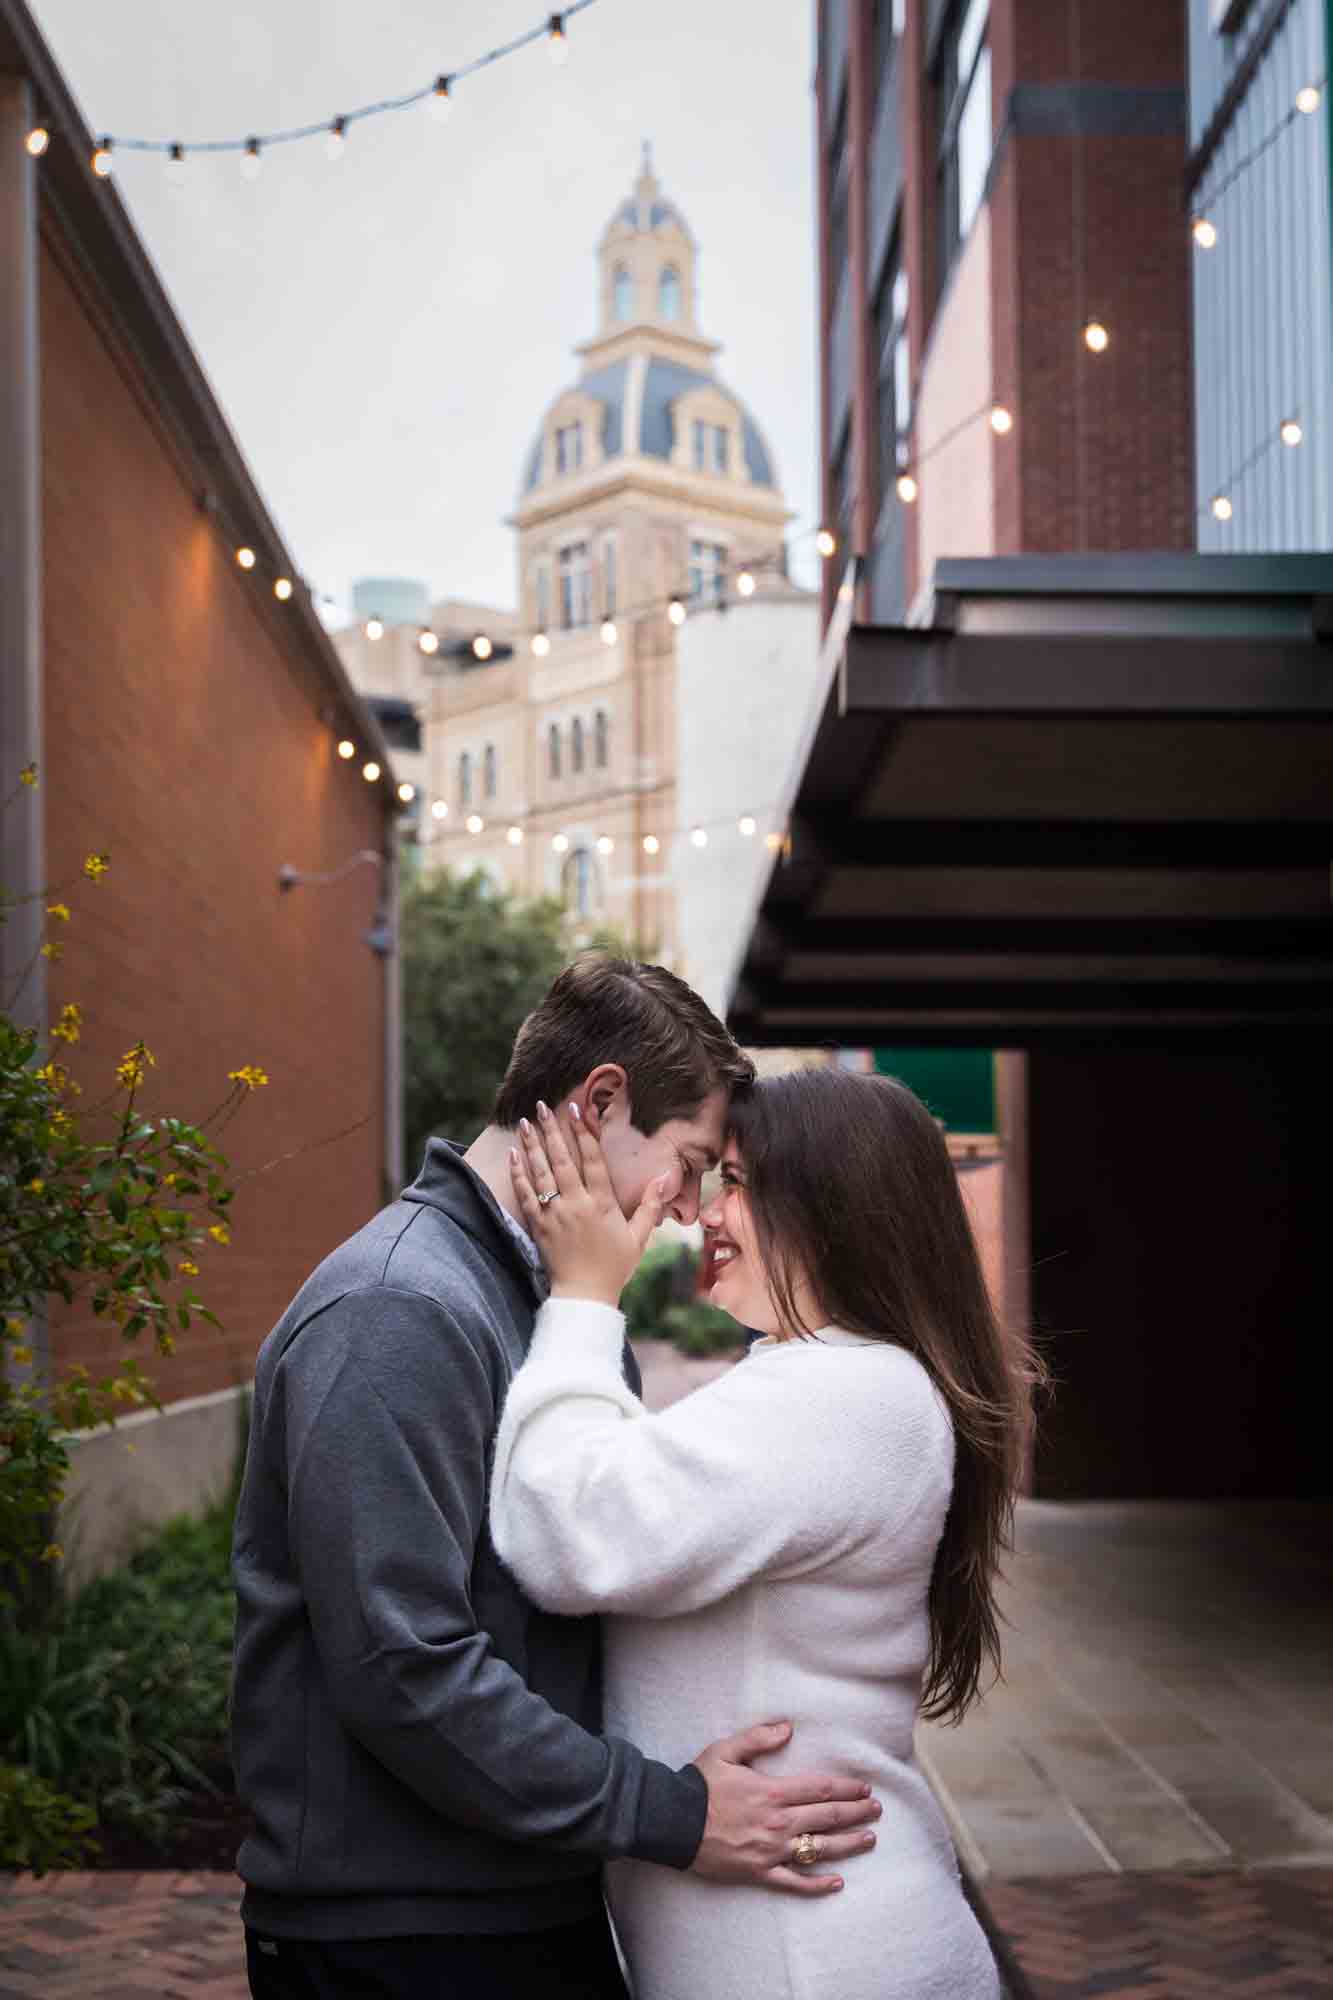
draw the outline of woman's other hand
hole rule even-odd
[[[663,1213],[666,1175],[651,1183],[633,1217],[625,1218],[615,1197],[600,1144],[571,1102],[569,1113],[577,1158],[549,1107],[540,1103],[538,1126],[520,1120],[518,1148],[510,1150],[511,1179],[524,1225],[538,1247],[550,1278],[552,1296],[590,1299],[615,1306]]]

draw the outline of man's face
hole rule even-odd
[[[629,1123],[627,1089],[618,1089],[600,1118],[600,1134],[608,1172],[622,1212],[628,1217],[636,1211],[650,1183],[660,1175],[668,1175],[664,1190],[665,1210],[682,1224],[694,1223],[699,1211],[701,1177],[718,1162],[722,1147],[729,1094],[721,1086],[709,1094],[691,1116],[668,1119],[649,1137]]]

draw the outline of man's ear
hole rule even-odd
[[[606,1117],[627,1092],[627,1074],[619,1064],[602,1064],[588,1076],[583,1091],[583,1114],[593,1134],[600,1137]]]

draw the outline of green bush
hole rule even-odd
[[[695,1357],[706,1356],[733,1350],[742,1344],[744,1335],[738,1323],[727,1313],[701,1300],[668,1306],[663,1317],[663,1330],[680,1352]]]
[[[0,1763],[0,1867],[25,1869],[40,1875],[52,1868],[77,1866],[96,1851],[97,1843],[89,1837],[96,1816],[90,1808],[50,1788],[27,1768]]]
[[[699,1255],[684,1243],[665,1242],[649,1247],[623,1293],[620,1304],[626,1318],[626,1331],[631,1338],[652,1339],[668,1337],[663,1318],[673,1304],[685,1303],[691,1297]]]

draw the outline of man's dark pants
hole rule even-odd
[[[252,2000],[628,2000],[607,1921],[602,1915],[555,1929],[496,1935],[408,1936],[326,1943],[275,1937],[246,1928],[247,1962]]]

